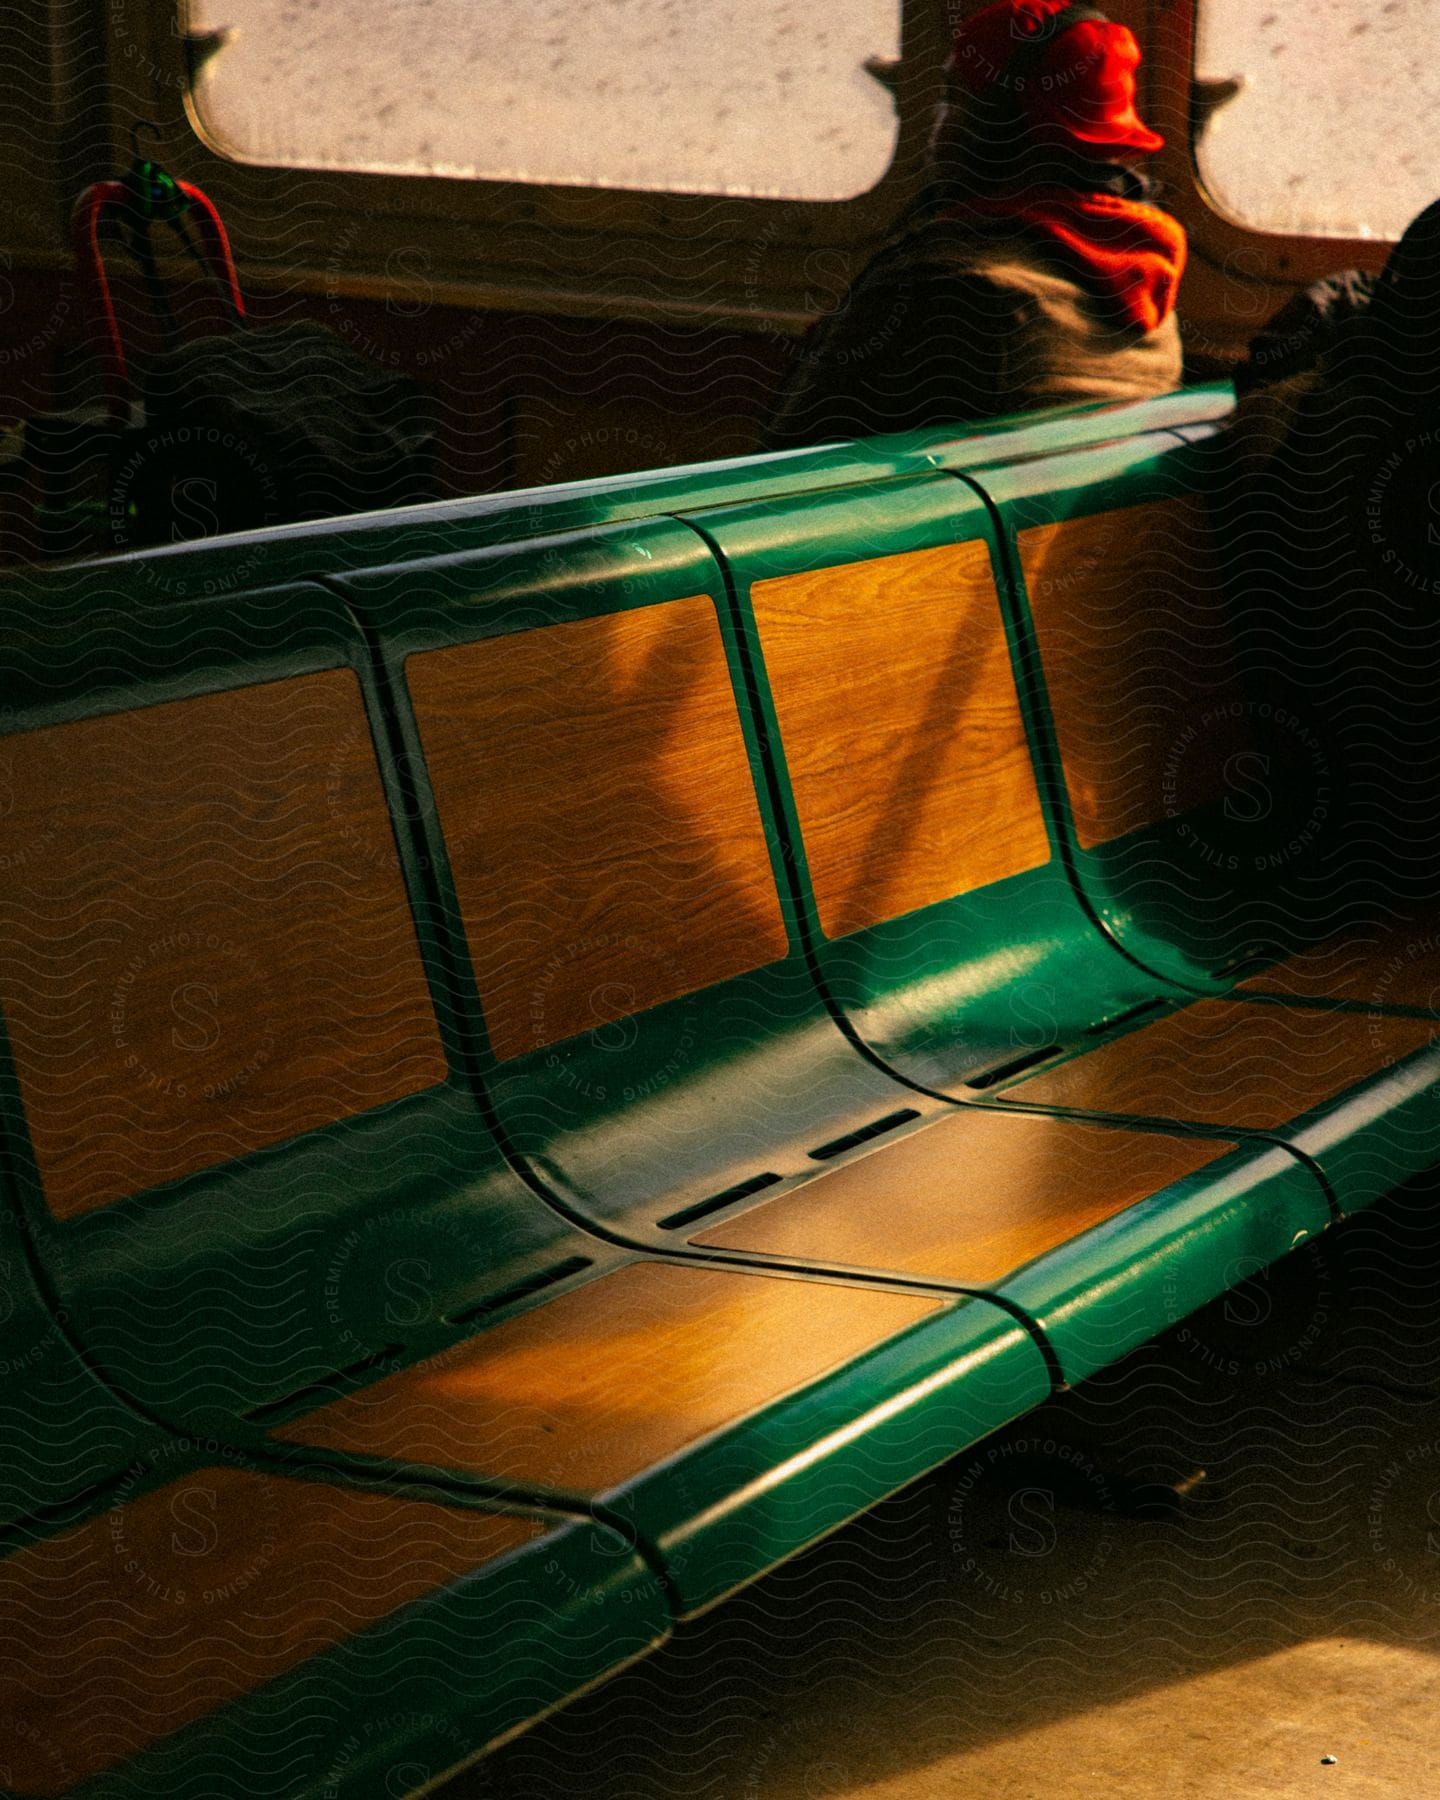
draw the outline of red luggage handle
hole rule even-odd
[[[129,422],[131,397],[129,373],[100,244],[100,228],[110,209],[136,207],[139,163],[128,177],[97,182],[80,193],[72,213],[71,235],[82,282],[89,290],[104,331],[99,347],[103,388],[110,417],[120,422]],[[203,190],[179,178],[165,177],[185,203],[179,211],[191,210],[197,218],[202,261],[231,305],[236,322],[244,321],[245,310],[228,238],[218,211]]]

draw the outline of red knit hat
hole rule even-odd
[[[952,84],[979,102],[1005,105],[1030,129],[1049,127],[1081,152],[1151,152],[1162,148],[1164,139],[1142,123],[1136,110],[1135,73],[1142,53],[1130,29],[1107,19],[1097,8],[1067,0],[996,0],[959,26],[948,68]]]

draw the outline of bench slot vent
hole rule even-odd
[[[726,1206],[777,1184],[783,1178],[774,1172],[765,1172],[749,1178],[663,1218],[658,1223],[661,1229],[674,1230],[693,1223]]]
[[[302,1401],[322,1401],[333,1397],[356,1383],[358,1379],[380,1365],[399,1357],[403,1353],[404,1345],[392,1344],[381,1349],[319,1381],[305,1386],[275,1400],[250,1409],[244,1416],[248,1419],[257,1421],[286,1412]]]
[[[1155,998],[1136,1005],[1118,1014],[1087,1027],[1087,1033],[1094,1034],[1114,1030],[1154,1011],[1165,1005],[1165,1001],[1160,998]]]
[[[902,1109],[863,1126],[850,1133],[810,1150],[808,1154],[811,1159],[822,1161],[832,1159],[921,1116],[916,1109]]]
[[[1029,1052],[1019,1057],[969,1078],[966,1083],[969,1088],[982,1091],[989,1089],[1060,1053],[1063,1047],[1058,1044],[1050,1044]]]
[[[565,1260],[492,1297],[448,1315],[450,1323],[460,1325],[472,1322],[532,1296],[557,1283],[592,1266],[591,1259],[577,1256]]]

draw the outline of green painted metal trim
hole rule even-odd
[[[1288,1149],[1267,1143],[1247,1144],[1096,1227],[1006,1279],[994,1292],[1025,1311],[1052,1346],[1067,1381],[1074,1383],[1101,1368],[1328,1228],[1333,1219],[1326,1194],[1313,1169]]]
[[[453,1344],[555,1270],[600,1271],[628,1259],[624,1252],[577,1229],[543,1204],[502,1161],[471,1095],[441,1087],[197,1175],[181,1184],[72,1221],[50,1239],[51,1262],[90,1355],[112,1385],[176,1428],[245,1433],[247,1416],[319,1385],[337,1390]]]
[[[1144,401],[1088,402],[959,427],[937,434],[934,428],[870,441],[922,458],[938,469],[966,472],[1108,443],[1165,430],[1214,432],[1235,407],[1234,389],[1227,381],[1176,390]]]
[[[1080,404],[943,431],[927,431],[739,457],[303,523],[11,574],[17,592],[34,593],[40,608],[73,603],[89,608],[157,596],[191,600],[506,543],[680,510],[845,486],[925,467],[963,467],[1220,417],[1233,406],[1233,393],[1220,383],[1137,402]]]
[[[0,1181],[0,1362],[0,1529],[99,1484],[155,1434],[152,1422],[122,1403],[99,1378],[73,1343],[69,1318],[37,1279],[21,1213]]]
[[[1411,1177],[1440,1164],[1440,1049],[1420,1050],[1288,1129],[1285,1138],[1324,1172],[1344,1216],[1365,1209]]]
[[[687,1457],[683,1480],[692,1504],[679,1508],[672,1470],[664,1466],[604,1499],[608,1508],[632,1519],[642,1538],[655,1544],[684,1615],[701,1610],[1041,1402],[1052,1390],[1051,1374],[1031,1337],[1007,1314],[983,1300],[966,1299],[865,1356],[817,1389],[790,1396]]]
[[[755,581],[963,541],[986,543],[1002,597],[1001,617],[1013,659],[1021,653],[1003,597],[1005,584],[990,513],[978,493],[949,475],[881,484],[862,496],[827,495],[686,515],[716,548],[729,570],[736,635],[751,671],[751,692],[761,720],[771,787],[784,836],[799,921],[831,1006],[874,1057],[904,1080],[947,1097],[969,1097],[966,1084],[1052,1042],[1072,1042],[1100,1023],[1165,993],[1165,984],[1117,951],[1076,897],[1065,872],[1053,818],[1046,814],[1052,856],[1046,866],[840,938],[827,940],[821,927],[749,590]]]
[[[141,592],[119,596],[103,607],[87,606],[75,595],[38,596],[17,583],[0,612],[0,657],[6,672],[5,708],[0,715],[0,733],[6,735],[344,667],[364,669],[363,646],[354,626],[334,597],[316,585],[291,585],[260,593],[241,591],[187,604],[154,602]]]
[[[1027,528],[1210,491],[1214,461],[1168,433],[977,472],[969,478],[992,506],[1001,525],[1007,592],[1024,646],[1023,661],[1029,672],[1026,698],[1036,764],[1044,772],[1061,832],[1065,861],[1087,906],[1130,957],[1190,992],[1217,993],[1228,987],[1234,966],[1296,936],[1295,902],[1261,857],[1252,858],[1214,808],[1164,821],[1088,850],[1078,845],[1039,648],[1030,615],[1015,534]],[[1241,704],[1264,706],[1259,696]]]
[[[859,1054],[827,1013],[802,950],[785,867],[785,847],[768,796],[761,749],[745,695],[747,678],[726,605],[724,574],[697,532],[663,518],[367,573],[336,582],[374,637],[391,717],[417,800],[414,822],[438,912],[444,969],[453,982],[481,1091],[514,1165],[569,1214],[652,1249],[673,1250],[675,1240],[656,1222],[764,1175],[814,1171],[808,1152],[907,1103],[909,1093]],[[780,961],[631,1015],[624,1025],[545,1044],[501,1063],[491,1053],[449,862],[405,676],[408,657],[428,650],[651,606],[702,593],[715,605],[790,950]]]

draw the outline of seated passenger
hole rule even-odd
[[[1345,885],[1420,902],[1440,899],[1440,497],[1440,201],[1410,224],[1376,282],[1347,270],[1298,295],[1255,340],[1237,378],[1238,403],[1229,433],[1237,462],[1229,528],[1253,655],[1270,688],[1311,719],[1333,755],[1340,805],[1336,813],[1335,875]]]
[[[997,0],[959,27],[947,68],[949,89],[932,137],[932,178],[898,233],[857,278],[838,311],[814,327],[787,379],[765,440],[771,448],[940,424],[957,424],[1059,403],[1140,398],[1171,390],[1181,379],[1181,346],[1173,308],[1187,250],[1182,225],[1149,200],[1150,185],[1133,163],[1164,143],[1136,115],[1134,74],[1141,56],[1133,34],[1094,7],[1063,0]]]

